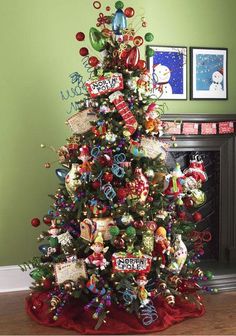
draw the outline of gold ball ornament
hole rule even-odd
[[[162,291],[166,289],[167,287],[166,283],[164,282],[160,282],[158,286],[158,290]]]
[[[195,270],[194,268],[193,274],[194,276],[201,277],[205,274],[203,272],[198,266]]]

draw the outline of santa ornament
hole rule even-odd
[[[201,156],[197,155],[195,155],[190,159],[190,163],[188,168],[185,170],[184,171],[185,176],[188,177],[192,177],[198,182],[204,183],[207,179],[207,174],[206,174],[204,165]]]
[[[178,196],[182,196],[184,195],[183,191],[183,187],[185,178],[185,176],[182,172],[179,164],[177,162],[176,166],[172,172],[172,173],[167,175],[165,179],[164,188],[164,194],[169,197],[177,198]]]

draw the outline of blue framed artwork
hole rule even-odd
[[[228,87],[227,82],[228,80],[227,75],[228,71],[227,67],[228,49],[226,48],[209,48],[191,47],[190,50],[190,99],[228,99]]]
[[[148,64],[149,70],[151,74],[152,80],[152,92],[155,97],[159,99],[166,100],[183,100],[187,99],[186,75],[187,47],[156,46],[147,46],[153,50],[153,56],[148,57]]]

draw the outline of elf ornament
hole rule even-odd
[[[94,241],[93,246],[92,244],[91,248],[94,252],[88,257],[85,260],[86,263],[94,265],[102,270],[105,269],[105,268],[108,264],[107,260],[104,257],[104,253],[106,253],[109,247],[104,248],[104,244],[102,234],[101,232],[98,232],[98,234]]]
[[[149,299],[148,298],[149,294],[145,287],[145,286],[148,282],[146,275],[142,274],[140,274],[137,279],[136,282],[138,286],[137,291],[137,295],[140,301],[142,307],[148,304],[149,303]]]
[[[159,134],[161,131],[162,130],[161,123],[160,119],[158,119],[159,115],[160,114],[156,111],[157,105],[156,103],[151,103],[148,107],[146,113],[146,117],[145,115],[146,120],[145,124],[146,132],[154,135],[155,134]]]
[[[180,165],[177,163],[175,168],[174,169],[170,174],[166,176],[164,186],[164,194],[169,197],[173,198],[177,198],[179,196],[183,196],[183,186],[185,178],[185,177],[180,168]]]
[[[131,135],[134,133],[137,128],[138,124],[134,116],[130,110],[129,110],[128,106],[124,100],[123,98],[123,94],[119,91],[115,91],[117,92],[112,93],[109,97],[110,102],[114,104],[117,109],[117,110],[122,117],[125,122],[125,129],[124,134]]]
[[[160,268],[165,268],[167,260],[166,261],[166,256],[174,252],[173,248],[170,247],[170,244],[166,236],[166,230],[165,228],[160,226],[156,231],[155,236],[155,245],[153,253],[154,259],[155,259],[158,257],[162,258],[161,259],[161,263]]]

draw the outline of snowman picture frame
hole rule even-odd
[[[205,100],[203,99],[211,100],[228,100],[228,48],[216,48],[194,47],[190,47],[190,100]]]
[[[187,47],[173,46],[160,46],[148,45],[146,50],[151,49],[153,50],[153,56],[148,57],[147,61],[149,72],[150,70],[152,85],[152,95],[156,98],[163,100],[187,100]]]

